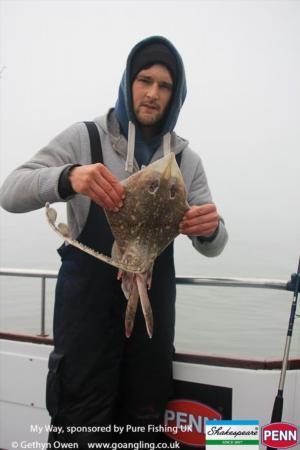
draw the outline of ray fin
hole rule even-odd
[[[145,272],[145,267],[138,267],[128,264],[123,263],[96,251],[74,239],[69,236],[68,225],[60,223],[57,227],[55,223],[57,215],[56,210],[47,203],[46,206],[46,215],[49,223],[52,229],[67,242],[75,247],[92,256],[117,268],[130,272],[137,273],[141,273]]]

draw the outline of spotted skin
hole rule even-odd
[[[85,246],[70,237],[67,225],[63,224],[55,225],[56,217],[56,211],[46,204],[47,217],[51,227],[68,242],[86,252],[120,269],[118,277],[122,282],[122,287],[124,294],[128,301],[125,317],[125,333],[128,338],[132,333],[138,301],[140,299],[149,338],[153,333],[153,316],[147,291],[151,285],[152,268],[157,257],[175,238],[179,233],[179,224],[189,207],[186,198],[186,191],[183,179],[173,152],[164,157],[132,175],[122,182],[126,191],[126,195],[123,207],[117,212],[105,211],[115,241],[113,246],[111,258]]]

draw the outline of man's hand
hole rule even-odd
[[[123,203],[122,201],[125,197],[125,191],[123,186],[107,168],[101,163],[87,165],[74,167],[71,171],[69,177],[73,190],[78,193],[88,196],[92,200],[100,206],[109,210],[118,211]]]
[[[186,212],[184,217],[179,225],[179,229],[180,233],[191,236],[209,237],[214,233],[218,226],[219,222],[219,216],[215,204],[206,204],[199,206],[193,206]]]

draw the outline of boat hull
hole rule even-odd
[[[174,363],[174,397],[167,409],[166,417],[169,422],[180,426],[194,424],[196,428],[197,446],[200,446],[204,435],[204,421],[208,415],[200,417],[202,411],[214,411],[223,419],[258,419],[261,425],[269,423],[273,404],[277,391],[280,373],[278,362],[269,363],[253,361],[229,360],[197,355],[177,354]],[[46,339],[31,338],[31,342],[26,342],[26,337],[10,339],[6,336],[0,340],[0,449],[12,449],[12,442],[47,443],[47,429],[50,419],[45,407],[45,387],[47,371],[48,356],[53,347],[51,341]],[[293,370],[288,370],[284,394],[283,421],[295,424],[300,423],[300,368],[299,361],[295,361],[292,365]],[[187,403],[179,403],[185,400],[197,407],[198,414],[186,411]],[[185,448],[190,448],[188,442]],[[171,434],[170,439],[175,438]]]

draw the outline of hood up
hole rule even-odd
[[[186,81],[183,63],[180,55],[171,42],[165,38],[160,36],[152,36],[138,43],[131,51],[128,57],[126,67],[121,80],[115,111],[123,133],[128,141],[128,146],[126,166],[126,171],[132,173],[133,169],[133,160],[135,156],[139,165],[147,165],[150,161],[152,156],[155,151],[163,141],[164,155],[170,152],[171,133],[175,127],[182,106],[186,96]],[[158,134],[146,142],[143,138],[133,110],[132,89],[131,90],[132,80],[131,76],[133,61],[136,55],[151,44],[162,44],[168,48],[175,58],[177,69],[175,87],[170,104],[163,119],[162,125]]]

